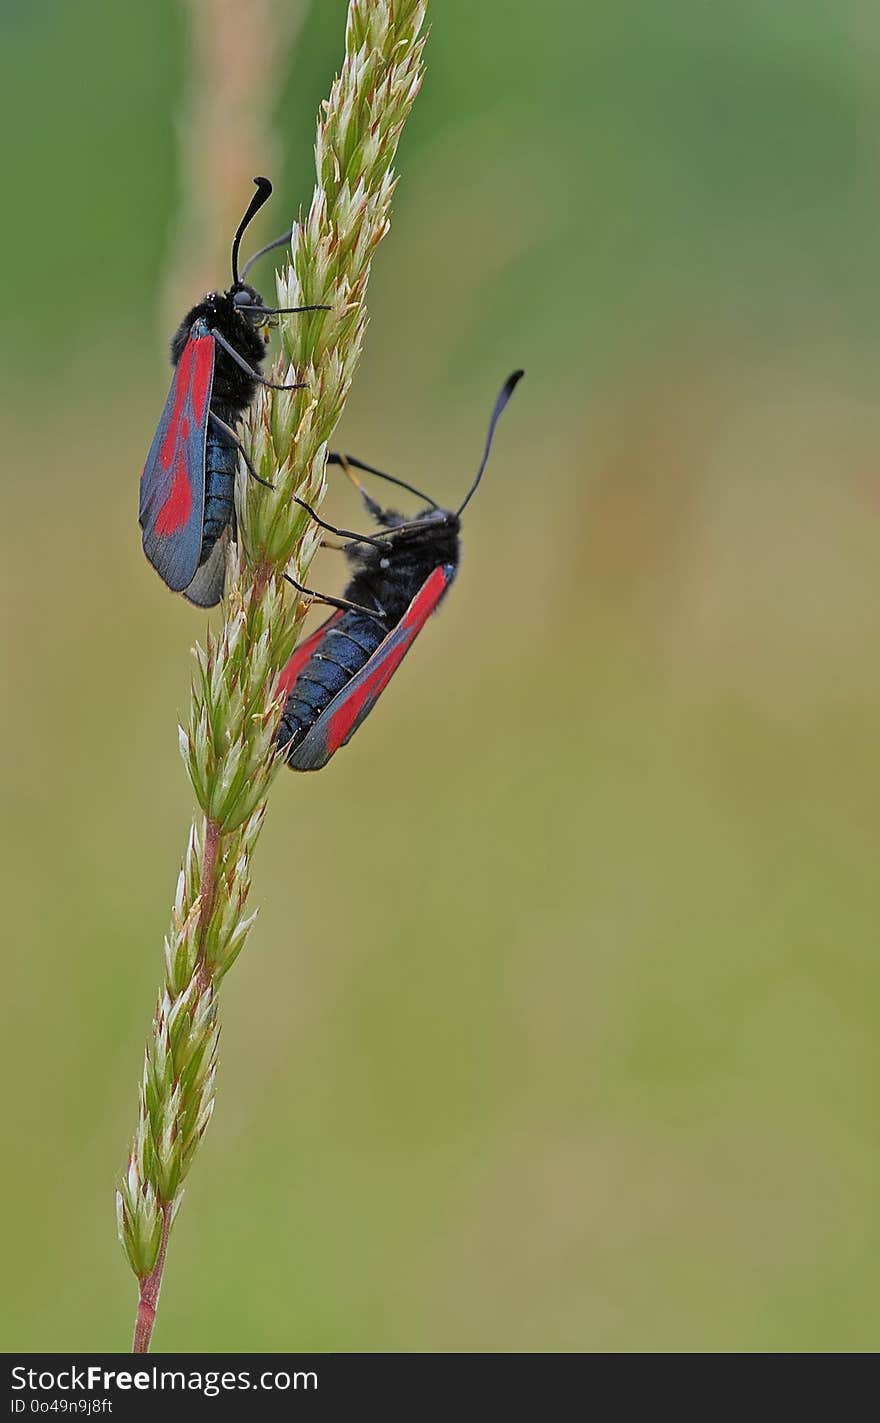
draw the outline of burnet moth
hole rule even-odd
[[[183,319],[171,343],[171,357],[175,369],[168,397],[141,476],[139,515],[145,554],[168,586],[199,606],[210,607],[219,602],[224,586],[226,544],[235,534],[234,483],[240,445],[234,427],[255,395],[258,383],[284,389],[261,377],[258,369],[266,353],[270,325],[282,313],[327,309],[322,307],[274,308],[265,306],[259,292],[242,280],[254,260],[288,240],[289,232],[254,254],[239,277],[238,256],[242,235],[273,189],[269,180],[258,176],[255,191],[232,243],[232,286],[225,292],[209,292]]]
[[[456,510],[445,510],[412,486],[403,485],[427,500],[428,506],[412,521],[381,507],[361,489],[366,505],[379,526],[376,537],[346,545],[344,550],[353,573],[344,596],[361,606],[338,610],[294,651],[280,678],[279,689],[287,694],[277,742],[292,770],[309,771],[321,769],[342,745],[347,743],[375,705],[402,660],[453,581],[458,568],[461,515],[474,494],[486,467],[497,422],[523,373],[517,370],[507,379],[496,400],[480,465],[467,495]],[[382,474],[372,468],[333,454],[330,461]]]

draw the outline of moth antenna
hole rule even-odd
[[[241,281],[238,271],[238,256],[242,236],[255,215],[268,199],[272,192],[272,184],[267,178],[257,176],[254,180],[257,190],[252,196],[250,202],[233,239],[231,260],[232,266],[233,284],[237,287],[241,285]]]
[[[248,259],[241,273],[242,281],[246,278],[248,271],[258,260],[271,251],[289,243],[292,239],[294,227],[291,227],[274,240],[264,245]]]
[[[525,372],[521,369],[512,373],[505,382],[496,400],[490,421],[484,452],[475,478],[465,498],[456,512],[459,517],[477,490],[487,465],[497,423],[510,397]]]
[[[417,487],[397,477],[391,475],[352,456],[336,452],[331,452],[326,463],[341,466],[348,478],[361,494],[365,501],[369,500],[369,496],[364,489],[361,481],[357,479],[353,473],[354,469],[373,475],[413,494],[435,508],[439,507],[433,499]]]

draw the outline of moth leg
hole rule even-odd
[[[429,496],[415,486],[397,477],[391,475],[348,454],[331,451],[328,456],[328,463],[342,468],[349,479],[360,493],[372,514],[380,508],[371,498],[353,472],[355,469],[382,479],[423,499],[434,508],[440,507]]]
[[[272,389],[285,390],[291,390],[304,388],[305,382],[295,382],[290,384],[276,383],[266,379],[253,369],[216,328],[210,328],[210,334],[238,366],[257,382]]]
[[[292,308],[272,308],[261,305],[243,304],[236,304],[238,310],[263,315],[298,314],[317,311],[327,311],[331,309],[330,305],[322,304],[305,305]]]
[[[361,605],[342,598],[337,598],[314,591],[299,582],[289,574],[285,572],[284,576],[299,592],[313,600],[345,611],[355,611],[376,621],[384,627],[385,611],[377,604],[377,609],[369,609]]]
[[[270,490],[276,487],[258,475],[235,430],[212,411],[209,414],[209,421],[229,439],[243,459],[250,475],[259,483]]]
[[[387,551],[387,543],[383,542],[381,538],[371,537],[335,526],[322,519],[312,507],[299,496],[293,495],[294,501],[304,509],[321,528],[337,536],[351,541],[370,544],[375,547]],[[385,535],[386,540],[389,535]]]

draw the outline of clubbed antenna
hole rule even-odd
[[[272,184],[267,178],[258,176],[254,180],[257,190],[253,196],[235,234],[232,246],[232,268],[233,284],[237,287],[242,284],[238,272],[238,257],[241,240],[244,233],[255,215],[266,202],[272,193]]]
[[[261,258],[269,252],[283,246],[290,245],[295,229],[289,228],[282,234],[253,253],[246,263],[241,273],[241,281],[245,279],[250,268]]]
[[[520,369],[510,375],[501,390],[496,400],[490,422],[484,453],[475,478],[464,500],[457,510],[459,517],[473,496],[481,480],[487,464],[497,423],[510,397],[525,372]]]

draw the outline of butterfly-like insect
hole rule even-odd
[[[240,447],[234,427],[254,397],[259,384],[288,389],[297,385],[279,386],[261,376],[258,369],[265,356],[270,327],[281,313],[322,310],[326,307],[272,308],[265,305],[258,291],[242,279],[254,260],[289,239],[289,232],[254,254],[239,277],[238,258],[242,235],[273,189],[269,180],[258,176],[255,191],[232,243],[232,286],[225,292],[210,292],[185,316],[171,342],[171,356],[175,369],[168,397],[141,476],[139,517],[145,554],[168,586],[199,606],[210,607],[220,601],[224,587],[226,543],[235,535],[234,482]]]
[[[375,538],[363,539],[344,546],[353,573],[344,597],[360,606],[340,608],[294,651],[280,678],[279,689],[288,694],[278,731],[278,744],[291,768],[305,772],[322,768],[342,745],[347,743],[375,705],[400,663],[453,581],[460,559],[459,537],[462,513],[477,489],[486,467],[497,422],[523,372],[518,370],[508,378],[495,401],[482,460],[469,491],[457,510],[445,510],[412,486],[403,486],[427,500],[427,507],[412,521],[380,506],[362,489],[361,494],[379,527]],[[345,455],[330,458],[347,467]]]

